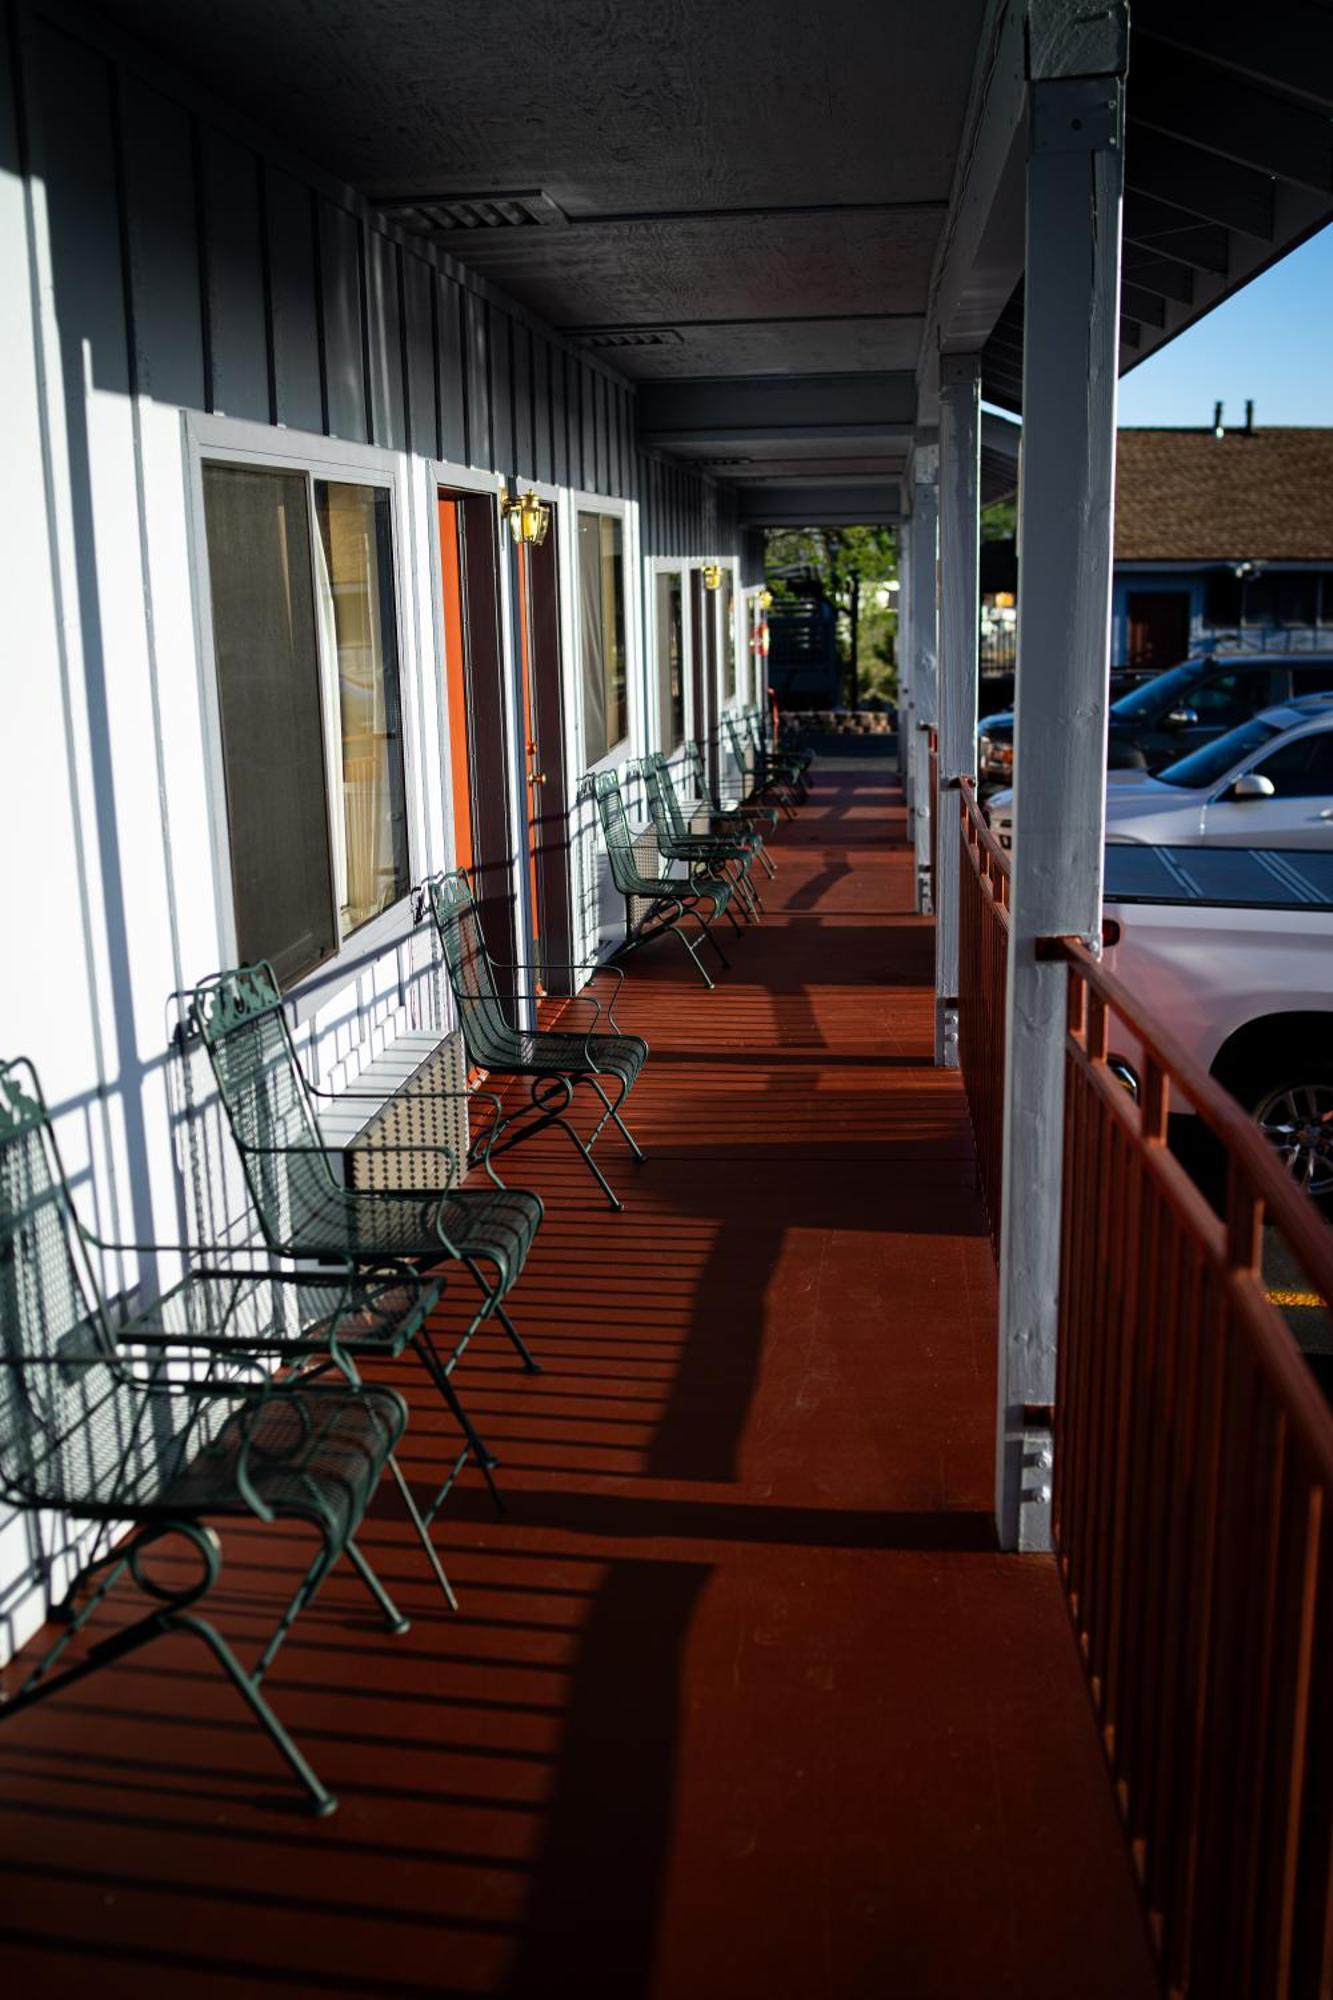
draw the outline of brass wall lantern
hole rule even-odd
[[[507,522],[514,540],[517,545],[541,546],[546,539],[550,527],[551,510],[549,505],[539,500],[531,488],[512,498],[502,489],[500,496],[501,518]]]

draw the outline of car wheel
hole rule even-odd
[[[1252,1116],[1297,1184],[1324,1206],[1333,1203],[1333,1064],[1313,1057],[1288,1066],[1282,1081],[1270,1080],[1261,1087],[1246,1092],[1243,1099]]]

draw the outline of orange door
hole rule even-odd
[[[464,621],[460,550],[461,519],[459,501],[441,494],[438,501],[441,550],[446,698],[450,743],[451,808],[457,866],[471,869],[474,858]]]
[[[539,694],[535,679],[536,670],[532,610],[532,552],[527,545],[519,547],[517,563],[517,593],[520,657],[522,665],[523,725],[530,925],[531,962],[540,963],[542,929],[538,857],[542,816],[541,790],[547,779],[540,765],[536,728]],[[545,990],[539,982],[537,992]]]

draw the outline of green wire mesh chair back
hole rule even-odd
[[[723,725],[732,754],[737,764],[740,781],[748,787],[750,776],[750,757],[756,747],[752,740],[747,740],[748,728],[743,732],[742,719],[729,711],[722,716]]]
[[[641,760],[640,768],[644,778],[650,813],[664,851],[671,846],[689,838],[689,831],[665,756],[660,752],[651,752]]]
[[[514,1054],[516,1037],[497,994],[492,963],[484,939],[475,900],[464,870],[435,877],[428,885],[432,909],[469,1061],[485,1068],[503,1069]]]
[[[661,893],[661,877],[647,878],[640,871],[618,776],[609,770],[585,780],[581,792],[594,796],[605,841],[613,882],[622,895],[654,898]]]
[[[324,1226],[342,1200],[324,1149],[294,1049],[275,978],[267,962],[221,973],[194,990],[189,1016],[207,1051],[229,1126],[241,1152],[246,1175],[266,1241],[278,1248],[299,1238],[340,1247],[344,1231]]]
[[[130,1383],[111,1346],[104,1305],[85,1253],[40,1087],[29,1063],[0,1064],[0,1358],[0,1496],[12,1503],[29,1506],[74,1507],[109,1503],[116,1494],[131,1492],[168,1451],[183,1456],[183,1444],[158,1428],[145,1429],[145,1400]]]

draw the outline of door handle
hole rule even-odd
[[[1320,811],[1315,817],[1321,821],[1333,821],[1333,807],[1328,807]]]

